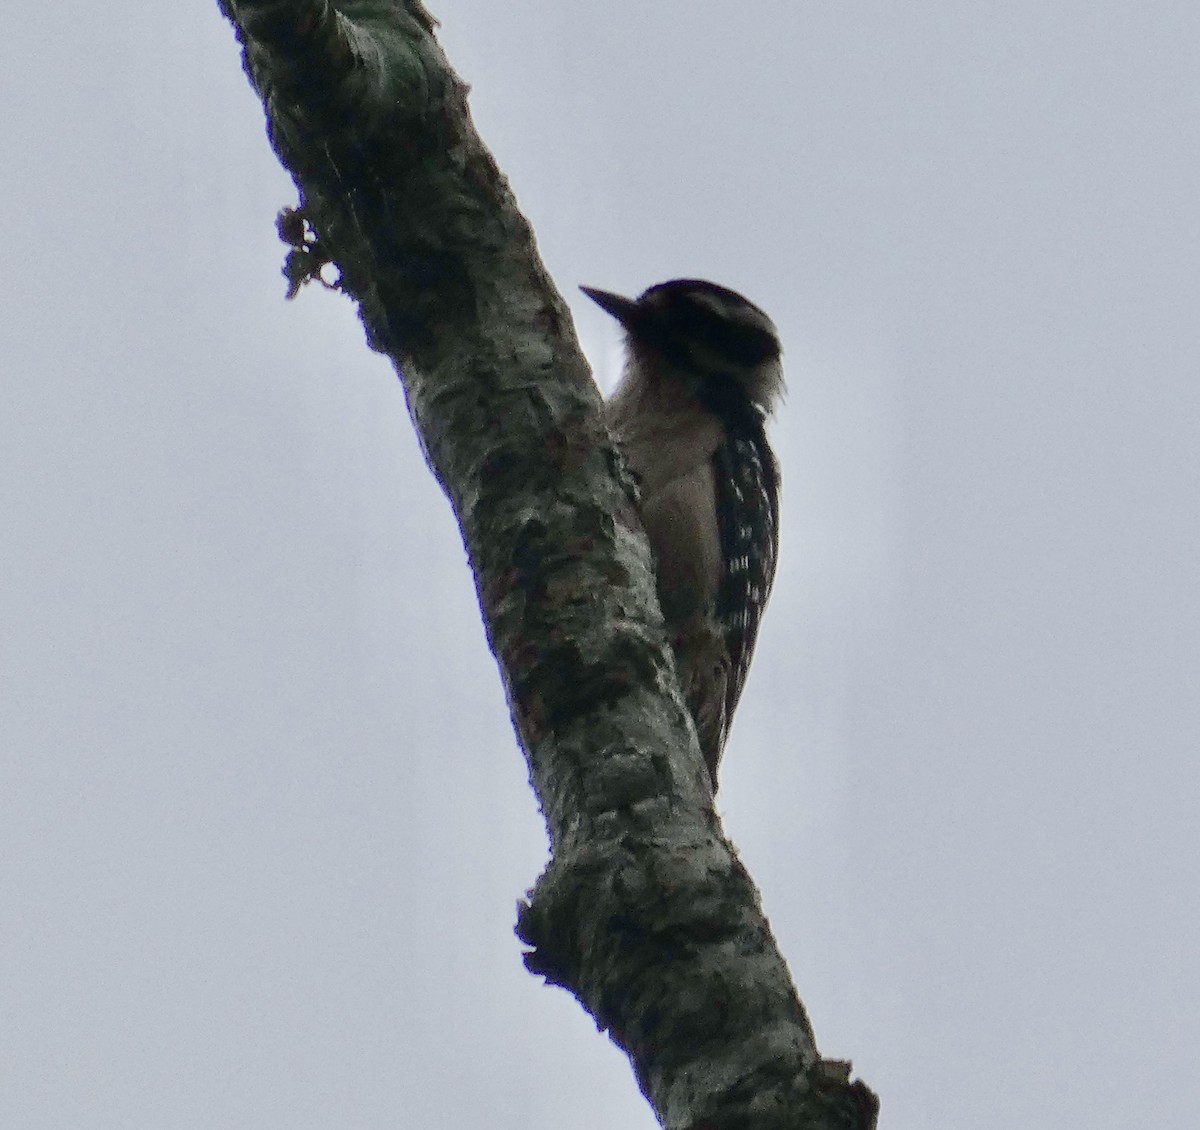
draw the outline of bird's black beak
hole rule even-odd
[[[627,328],[632,324],[638,307],[636,301],[613,293],[581,285],[580,289],[590,298]]]

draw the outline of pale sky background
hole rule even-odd
[[[725,764],[720,807],[754,877],[827,1056],[847,1057],[883,1098],[882,1130],[1109,1130],[1194,1126],[1200,1103],[1200,598],[1200,146],[1200,9],[1194,1],[507,4],[433,3],[481,130],[512,182],[606,386],[620,364],[616,327],[575,290],[580,282],[631,293],[674,275],[701,275],[739,289],[772,313],[784,336],[790,395],[773,431],[785,473],[782,569]],[[448,507],[422,463],[394,373],[368,349],[350,303],[314,289],[285,304],[274,212],[294,201],[216,3],[14,5],[0,40],[0,398],[0,1124],[8,1130],[652,1129],[625,1060],[569,997],[524,973],[513,905],[543,866],[546,846]]]

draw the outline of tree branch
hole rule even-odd
[[[874,1124],[875,1097],[840,1064],[820,1060],[808,1021],[762,913],[757,892],[720,829],[692,725],[680,696],[656,601],[651,559],[637,519],[634,490],[603,423],[599,399],[564,304],[537,255],[533,234],[469,119],[465,86],[451,70],[432,34],[435,23],[417,0],[217,0],[238,33],[248,77],[264,102],[271,143],[299,189],[302,214],[316,236],[306,244],[291,222],[293,283],[328,259],[340,270],[339,287],[357,302],[370,346],[392,358],[430,465],[454,507],[474,571],[483,618],[550,835],[551,861],[519,913],[529,969],[570,990],[630,1057],[639,1082],[663,1125],[672,1128],[868,1127]]]

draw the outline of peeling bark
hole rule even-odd
[[[300,190],[300,210],[282,217],[293,289],[328,261],[341,273],[337,285],[357,303],[370,346],[392,359],[431,468],[454,507],[474,572],[482,615],[548,828],[552,860],[519,910],[518,934],[528,944],[527,967],[572,992],[630,1058],[640,1085],[663,1125],[672,1129],[870,1128],[878,1105],[864,1084],[850,1082],[848,1065],[820,1059],[809,1022],[763,915],[756,889],[721,831],[690,718],[682,702],[655,597],[651,559],[636,513],[634,490],[603,423],[599,399],[564,303],[538,257],[532,231],[468,116],[466,85],[452,72],[434,37],[435,22],[417,0],[217,0],[241,41],[246,72],[264,104],[271,143]]]

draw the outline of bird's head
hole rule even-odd
[[[757,306],[733,290],[703,280],[677,279],[651,286],[635,300],[606,291],[582,286],[584,293],[619,321],[625,330],[631,355],[644,367],[669,366],[675,376],[684,375],[695,382],[698,394],[720,398],[740,393],[763,414],[771,414],[784,390],[779,334],[770,318]]]

